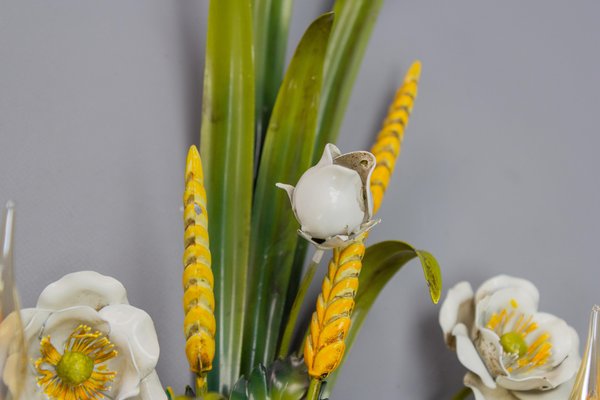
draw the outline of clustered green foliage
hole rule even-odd
[[[293,0],[211,0],[209,10],[200,150],[204,166],[208,202],[209,228],[215,285],[217,331],[214,369],[208,376],[210,393],[203,398],[258,399],[301,399],[309,384],[303,363],[292,355],[284,360],[276,360],[277,349],[289,310],[298,290],[307,247],[297,235],[294,219],[285,194],[274,187],[277,182],[297,182],[302,173],[316,161],[326,143],[335,142],[355,77],[371,32],[383,0],[336,0],[334,12],[322,15],[309,26],[298,45],[284,74],[284,66]],[[357,308],[348,348],[375,298],[394,272],[412,258],[420,258],[430,285],[437,285],[439,274],[435,260],[400,242],[392,242],[383,252],[379,247],[367,249]],[[426,266],[435,264],[428,273]]]

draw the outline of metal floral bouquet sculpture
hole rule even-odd
[[[164,390],[154,369],[158,358],[158,341],[148,314],[128,304],[124,288],[115,280],[90,271],[67,275],[42,292],[36,308],[21,311],[22,337],[28,349],[26,377],[3,361],[23,352],[13,346],[0,349],[3,384],[29,399],[162,399],[166,398],[243,399],[319,399],[328,397],[345,356],[377,295],[394,273],[410,260],[420,259],[433,303],[440,299],[441,279],[437,261],[429,254],[402,242],[390,241],[364,246],[391,177],[416,95],[421,66],[417,61],[409,69],[370,152],[358,151],[344,154],[334,145],[346,104],[369,35],[382,0],[336,1],[334,12],[319,17],[307,28],[284,75],[283,66],[292,1],[212,0],[209,12],[200,151],[191,146],[185,167],[183,283],[184,330],[188,363],[196,378],[183,396],[176,396],[171,388]],[[324,252],[332,252],[312,317],[306,326],[297,316]],[[19,318],[7,318],[0,327],[0,335],[10,327],[20,326]],[[311,245],[315,250],[306,272],[302,274],[306,254]]]

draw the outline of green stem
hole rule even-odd
[[[468,398],[472,395],[472,391],[470,388],[466,387],[464,387],[452,397],[452,400],[463,400]]]
[[[307,395],[306,400],[319,400],[319,398],[322,382],[320,379],[312,378],[309,386]]]
[[[305,274],[293,303],[279,348],[278,357],[280,358],[284,358],[288,355],[294,329],[296,325],[297,319],[307,291],[311,284],[319,264],[324,253],[323,249],[316,249],[311,262]]]
[[[207,385],[206,376],[205,374],[201,374],[196,376],[196,397],[200,397],[201,398],[205,396],[208,390]]]

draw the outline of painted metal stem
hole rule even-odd
[[[320,249],[316,249],[310,264],[309,265],[301,283],[290,312],[289,316],[279,348],[278,357],[283,358],[287,357],[289,353],[292,337],[297,321],[300,310],[305,298],[306,293],[312,282],[325,250]]]

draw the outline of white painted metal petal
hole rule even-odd
[[[490,388],[484,384],[482,380],[476,375],[470,372],[465,375],[463,382],[466,386],[472,389],[476,400],[517,400],[517,398],[510,392],[500,387]]]
[[[91,307],[97,310],[110,304],[128,304],[126,291],[122,284],[114,278],[103,275],[93,271],[82,271],[65,275],[64,277],[46,287],[38,298],[37,308],[52,310],[59,310],[77,305],[83,305]]]
[[[140,391],[139,400],[166,400],[167,398],[166,394],[161,384],[157,374],[154,370],[150,375],[143,379],[140,385]]]
[[[455,349],[454,337],[452,333],[453,328],[459,323],[465,324],[469,332],[474,318],[473,291],[471,285],[465,281],[457,284],[448,291],[446,298],[442,304],[439,315],[439,322],[443,332],[446,344]]]
[[[459,361],[468,369],[480,377],[483,383],[490,388],[497,388],[493,378],[488,371],[482,360],[469,335],[465,325],[459,323],[454,328],[452,333],[455,337],[456,343],[456,350]]]
[[[121,380],[118,388],[118,392],[114,395],[117,400],[130,398],[140,393],[139,383],[153,372],[159,357],[159,346],[153,322],[147,313],[130,305],[119,304],[106,307],[99,311],[100,316],[111,325],[110,340],[123,352],[127,352],[127,357],[131,363],[121,375]]]
[[[522,289],[530,293],[531,297],[535,302],[535,307],[536,311],[539,301],[539,292],[535,285],[529,281],[524,279],[512,277],[507,275],[499,275],[486,281],[480,286],[475,295],[475,301],[479,302],[484,298],[500,290],[510,288]]]

